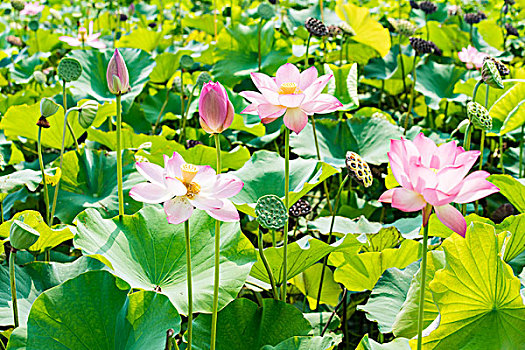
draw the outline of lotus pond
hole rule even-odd
[[[352,0],[247,1],[243,0],[93,0],[13,0],[0,3],[0,334],[0,350],[156,350],[365,350],[454,349],[525,350],[525,40],[525,0],[394,1]]]

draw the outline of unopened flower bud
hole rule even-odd
[[[49,98],[44,98],[41,100],[40,107],[40,113],[42,117],[47,118],[53,115],[58,111],[59,107],[59,105]]]
[[[504,88],[503,82],[500,74],[494,61],[490,60],[485,60],[483,64],[482,71],[482,78],[485,83],[490,86],[495,88],[502,89]]]
[[[346,155],[346,166],[351,176],[355,178],[359,181],[362,182],[365,187],[371,186],[373,182],[372,174],[368,164],[355,152],[348,151]]]
[[[492,119],[489,114],[488,110],[480,104],[476,102],[469,102],[467,105],[467,115],[472,124],[476,127],[483,130],[487,131],[492,129]]]
[[[99,105],[96,101],[90,100],[89,100],[85,102],[79,107],[78,115],[78,119],[79,123],[83,128],[87,128],[90,127],[94,120],[96,116],[98,111]]]
[[[229,128],[233,121],[234,115],[234,109],[229,99],[225,88],[218,82],[207,82],[202,88],[199,100],[199,119],[201,127],[208,133],[212,134],[217,133],[222,133],[225,129]]]
[[[24,45],[21,39],[18,37],[12,35],[8,35],[10,36],[7,36],[7,42],[12,45],[17,47],[21,47]]]
[[[115,49],[114,53],[108,64],[106,76],[109,91],[113,94],[118,95],[125,94],[131,90],[129,83],[129,74],[124,60],[118,49]]]
[[[30,226],[18,220],[13,220],[10,228],[9,239],[11,246],[17,250],[26,250],[30,248],[38,239],[40,237],[39,232],[34,229]]]

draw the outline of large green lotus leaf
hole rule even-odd
[[[290,280],[290,283],[299,289],[307,298],[311,310],[316,308],[318,292],[321,279],[321,273],[323,269],[323,264],[315,264],[310,267]],[[339,296],[342,290],[339,284],[334,281],[333,272],[328,268],[324,269],[323,287],[321,293],[320,304],[327,304],[335,307],[339,301]]]
[[[347,234],[374,234],[380,232],[382,224],[368,221],[363,215],[357,220],[353,220],[346,217],[336,216],[334,222],[332,233],[338,236],[343,236]],[[311,230],[318,230],[320,234],[329,235],[332,217],[327,216],[325,217],[320,217],[312,221],[308,222],[308,228]]]
[[[55,215],[64,223],[71,223],[77,214],[87,208],[94,208],[100,211],[104,217],[112,217],[118,214],[117,171],[116,153],[111,153],[85,148],[79,152],[73,151],[65,153],[56,211]],[[123,151],[123,184],[126,213],[132,213],[139,209],[142,205],[129,197],[128,193],[132,186],[145,180],[134,170],[134,159],[132,153],[128,151]]]
[[[372,117],[373,118],[358,118],[354,117],[346,121],[338,121],[327,119],[317,119],[316,124],[316,128],[320,151],[322,161],[337,167],[345,167],[346,151],[352,151],[357,153],[368,163],[377,165],[388,162],[387,153],[390,147],[390,139],[399,139],[402,135],[402,130],[393,125],[385,119]],[[314,142],[313,129],[309,123],[299,135],[291,135],[290,142],[293,152],[301,156],[305,157],[316,158],[316,150],[313,144]]]
[[[27,264],[22,267],[16,266],[15,271],[20,325],[25,326],[32,305],[35,300],[43,291],[56,286],[87,271],[102,269],[105,265],[97,260],[87,257],[82,257],[71,263],[61,263],[53,262],[49,263],[39,262],[34,262]],[[9,273],[7,265],[0,265],[0,326],[6,326],[13,325],[13,319]]]
[[[508,199],[516,208],[516,209],[522,213],[525,213],[525,185],[521,183],[510,175],[500,175],[492,175],[487,179],[495,185],[500,189],[500,193]]]
[[[26,186],[29,191],[34,192],[42,181],[41,171],[39,170],[23,169],[4,176],[0,176],[0,193],[11,193],[21,189]],[[56,168],[52,169],[46,169],[45,171],[46,175],[53,176],[56,171]]]
[[[131,48],[140,49],[150,53],[156,49],[159,44],[162,40],[164,35],[164,31],[154,31],[147,28],[142,27],[138,27],[133,29],[128,35],[123,35],[117,42],[115,46],[122,50],[122,48]]]
[[[454,88],[454,93],[458,93],[463,94],[469,97],[472,97],[474,87],[481,77],[479,73],[475,72],[469,71],[467,76],[465,76],[470,78],[464,82],[461,81],[457,82]],[[507,91],[514,85],[507,83],[504,89],[499,89],[489,88],[489,94],[488,105],[490,109],[493,104]],[[486,92],[486,88],[480,87],[477,92],[476,97],[476,102],[484,105],[485,101]],[[493,119],[493,129],[501,121],[498,119]]]
[[[405,295],[405,299],[401,307],[397,311],[397,315],[394,315],[394,319],[391,325],[392,330],[396,337],[400,337],[411,338],[417,335],[417,327],[418,311],[420,291],[421,283],[420,285],[421,273],[418,269],[416,274],[414,273],[408,290]],[[425,281],[425,289],[424,316],[423,322],[424,328],[428,327],[438,316],[439,312],[435,304],[429,285],[433,279],[436,271],[442,269],[445,265],[445,256],[443,251],[432,251],[427,253],[427,273]]]
[[[522,126],[525,122],[525,108],[523,105],[525,102],[525,83],[518,83],[513,86],[502,95],[499,98],[492,106],[489,111],[492,118],[498,120],[502,123],[499,134],[503,135],[512,131]]]
[[[164,166],[164,160],[163,155],[172,156],[173,152],[177,152],[184,158],[186,162],[198,165],[209,165],[216,169],[216,148],[203,145],[198,145],[187,150],[183,145],[174,141],[169,141],[163,136],[140,134],[136,134],[131,130],[125,128],[122,132],[122,142],[123,148],[139,149],[136,156],[141,156],[147,159],[151,162]],[[250,157],[249,150],[243,146],[238,146],[229,152],[221,150],[222,170],[234,169],[238,169],[243,166]],[[102,144],[112,150],[116,149],[116,132],[106,132],[94,129],[88,130],[88,139]]]
[[[342,109],[347,110],[352,110],[359,107],[359,101],[357,89],[358,75],[358,68],[356,63],[352,64],[347,64],[340,67],[332,64],[325,64],[324,66],[326,74],[332,74],[335,78],[330,80],[327,87],[327,93],[336,97],[343,105]]]
[[[42,350],[83,349],[81,350],[122,349],[136,350],[145,349],[162,349],[165,343],[166,331],[171,328],[177,333],[180,331],[181,318],[167,297],[153,291],[141,291],[130,294],[130,288],[128,284],[107,271],[91,271],[85,273],[43,293],[36,299],[31,309],[26,328],[16,329],[12,336],[15,344],[8,343],[8,349]],[[25,338],[24,346],[16,346]]]
[[[444,269],[437,271],[430,287],[441,316],[439,326],[423,339],[424,349],[444,349],[457,348],[459,344],[462,349],[516,349],[517,344],[525,344],[525,306],[520,293],[520,281],[514,276],[511,267],[501,260],[498,240],[493,227],[487,224],[475,223],[467,231],[465,239],[456,234],[448,238],[442,244],[446,257],[446,265]]]
[[[175,74],[179,68],[180,64],[180,57],[185,54],[191,54],[191,51],[187,50],[180,50],[176,52],[178,53],[165,52],[155,57],[156,65],[152,72],[150,76],[150,81],[154,83],[161,84],[166,84]]]
[[[107,66],[113,53],[110,48],[105,50],[73,50],[68,56],[79,60],[83,68],[83,72],[81,76],[78,80],[71,84],[71,91],[76,99],[87,98],[92,98],[100,102],[115,100],[115,96],[109,91],[106,79]],[[123,111],[125,112],[129,110],[133,101],[141,92],[149,79],[149,75],[155,66],[155,62],[148,53],[139,49],[131,49],[123,48],[119,50],[126,64],[129,74],[129,83],[131,88],[130,92],[122,96]]]
[[[439,105],[442,99],[446,99],[452,101],[466,101],[466,96],[460,94],[454,93],[454,86],[464,75],[466,71],[452,64],[442,64],[431,61],[429,61],[424,64],[417,67],[416,70],[417,77],[415,89],[425,96],[425,100],[428,106],[429,107],[435,110],[439,109]]]
[[[43,29],[38,29],[27,41],[29,55],[33,55],[39,52],[51,52],[62,42],[57,38],[61,37],[59,33]]]
[[[404,268],[421,257],[421,243],[411,240],[404,240],[398,249],[386,249],[380,252],[371,252],[357,253],[354,251],[337,251],[330,254],[328,263],[336,267],[334,274],[335,281],[341,283],[350,291],[356,291],[372,290],[385,270],[392,267]]]
[[[240,193],[232,197],[232,201],[236,204],[238,209],[251,216],[256,217],[254,206],[258,199],[264,195],[273,194],[278,196],[284,199],[284,184],[285,180],[284,171],[284,167],[285,160],[276,153],[264,150],[254,153],[249,161],[240,169],[232,173],[244,182],[244,186]],[[290,161],[290,189],[289,206],[293,205],[300,198],[316,186],[338,171],[329,165],[315,160],[310,160],[298,158]]]
[[[502,237],[506,237],[510,231],[510,236],[506,242],[505,240],[505,245],[504,252],[502,257],[505,262],[509,262],[521,254],[525,249],[525,214],[519,214],[521,215],[507,217],[501,224],[496,225],[496,232]]]
[[[34,71],[50,56],[50,53],[43,53],[39,52],[29,57],[23,51],[20,53],[12,57],[11,60],[14,60],[14,64],[11,65],[10,70],[10,77],[14,83],[21,84],[25,84],[32,80]]]
[[[152,290],[159,287],[181,314],[187,314],[186,255],[184,225],[173,225],[168,223],[163,209],[159,206],[146,206],[134,215],[124,217],[122,224],[117,217],[112,219],[103,219],[98,211],[89,209],[79,215],[76,220],[78,232],[73,243],[86,254],[102,256],[111,265],[115,274],[126,281],[134,288]],[[214,267],[214,250],[215,220],[202,211],[196,210],[190,220],[190,236],[192,256],[193,302],[194,312],[211,312],[213,301]],[[223,307],[236,297],[243,285],[255,260],[254,248],[241,231],[238,223],[221,223],[220,269],[221,273],[219,307]]]
[[[70,239],[74,236],[69,227],[62,225],[58,226],[55,228],[50,228],[45,222],[42,216],[39,212],[31,210],[28,210],[16,213],[10,221],[7,221],[0,225],[0,237],[8,237],[12,222],[15,219],[23,222],[39,232],[40,235],[38,239],[28,250],[34,252],[40,253],[55,247],[64,242]]]
[[[346,249],[356,251],[360,249],[361,245],[353,236],[347,236],[344,240],[340,240],[330,245],[310,236],[306,236],[288,245],[287,252],[287,277],[290,279],[304,271],[331,252],[338,250]],[[283,265],[284,247],[271,247],[263,250],[274,276],[276,284],[283,284]],[[250,275],[264,282],[269,283],[268,274],[258,253],[258,260],[251,270]]]
[[[399,45],[394,45],[386,56],[373,58],[370,61],[364,68],[364,76],[368,79],[378,79],[382,81],[390,79],[402,79],[408,75],[412,71],[413,63],[413,57],[410,56],[412,53],[409,45],[401,49],[404,71],[404,77],[401,67],[401,59]]]
[[[408,339],[402,338],[397,338],[390,342],[381,344],[368,337],[368,334],[365,334],[356,348],[356,350],[411,350]]]
[[[359,7],[356,5],[338,0],[336,8],[336,12],[340,19],[348,23],[357,34],[351,38],[355,41],[369,46],[378,52],[383,58],[390,51],[391,43],[390,37],[388,29],[384,28],[381,24],[372,18],[367,7]]]
[[[329,333],[323,337],[319,336],[310,337],[304,336],[298,336],[290,338],[280,343],[275,346],[267,345],[261,348],[261,350],[329,350],[333,349],[342,342],[342,335],[338,335],[331,333]]]
[[[404,302],[409,289],[412,278],[419,268],[419,262],[414,262],[402,270],[394,267],[386,270],[375,285],[369,298],[366,304],[357,306],[357,309],[365,312],[367,319],[378,324],[379,332],[384,333],[392,333],[392,325]]]
[[[455,58],[457,56],[457,52],[462,48],[466,48],[470,43],[468,31],[464,31],[456,24],[444,24],[433,20],[429,20],[428,25],[430,36],[430,41],[434,42],[438,48],[440,48],[446,56]],[[421,28],[421,37],[426,38],[426,32],[425,28]],[[447,17],[446,8],[444,8],[444,15]],[[422,20],[424,23],[424,16]],[[436,4],[439,6],[442,4]]]
[[[265,345],[274,346],[287,339],[294,336],[306,336],[311,329],[311,325],[297,308],[284,302],[271,299],[264,299],[261,307],[250,300],[242,298],[232,302],[218,314],[216,344],[216,350],[237,350],[260,349]],[[196,318],[194,322],[193,349],[198,350],[209,349],[211,322],[211,315],[204,314]]]

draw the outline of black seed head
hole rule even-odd
[[[198,145],[202,145],[203,143],[201,141],[197,140],[187,140],[186,143],[186,149],[189,149],[194,147]]]
[[[410,37],[409,40],[411,45],[415,51],[419,54],[428,54],[433,53],[436,47],[436,46],[433,42],[424,40],[424,39],[419,38],[415,37]]]
[[[304,25],[308,32],[312,35],[318,37],[322,37],[328,35],[328,30],[325,24],[321,21],[317,19],[310,17],[308,18],[307,18]]]
[[[505,26],[505,30],[506,28],[507,35],[513,35],[519,37],[519,33],[517,29],[512,25],[510,23],[506,23]]]
[[[424,1],[419,3],[419,8],[428,15],[433,13],[437,11],[437,7],[433,2],[429,1]]]
[[[289,211],[289,215],[292,217],[296,218],[301,217],[305,217],[310,213],[312,209],[310,205],[307,201],[303,199],[300,199],[290,207]]]

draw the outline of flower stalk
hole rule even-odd
[[[272,289],[272,294],[274,299],[278,301],[278,293],[275,282],[275,278],[264,253],[264,249],[263,236],[262,232],[258,231],[258,248],[261,259],[266,270],[269,278]]]
[[[39,164],[41,171],[42,178],[44,190],[45,212],[46,223],[49,225],[50,224],[49,199],[49,192],[45,175],[42,151],[42,142],[41,144],[42,129],[43,127],[39,125],[37,142],[38,146],[38,154]]]
[[[428,219],[431,213],[432,209],[431,205],[427,204],[427,206],[423,210],[423,230],[422,253],[422,257],[420,269],[421,273],[420,280],[420,291],[418,307],[417,339],[417,349],[420,350],[422,349],[422,336],[424,317],[424,309],[426,280],[427,258],[428,232],[429,232]]]
[[[17,304],[16,285],[15,266],[16,250],[15,248],[11,247],[9,259],[9,268],[10,284],[12,303],[14,325],[14,329],[15,328],[19,327],[18,302]]]
[[[116,97],[116,109],[117,114],[116,129],[116,135],[117,143],[116,147],[117,157],[117,174],[118,190],[119,212],[119,219],[122,220],[124,215],[124,207],[123,184],[122,156],[121,133],[122,124],[121,101],[121,94],[117,94]]]
[[[192,328],[193,310],[192,287],[192,280],[191,253],[190,236],[189,219],[184,222],[185,231],[186,251],[187,277],[187,281],[188,303],[188,322],[187,331],[188,337],[187,335],[188,344],[187,349],[191,350],[192,346]]]
[[[412,73],[413,79],[413,83],[411,87],[411,95],[409,104],[407,112],[405,117],[404,124],[404,135],[406,135],[409,123],[408,122],[410,117],[412,113],[412,109],[414,104],[415,94],[415,87],[417,78],[416,71],[416,66],[417,54],[416,52],[414,57],[413,64]]]
[[[287,285],[287,260],[288,238],[288,232],[289,216],[288,216],[285,224],[283,230],[283,284],[281,294],[282,292],[282,301],[286,303]],[[285,207],[288,211],[290,207],[289,202],[289,163],[290,153],[289,140],[290,130],[287,128],[285,128],[285,189]]]

